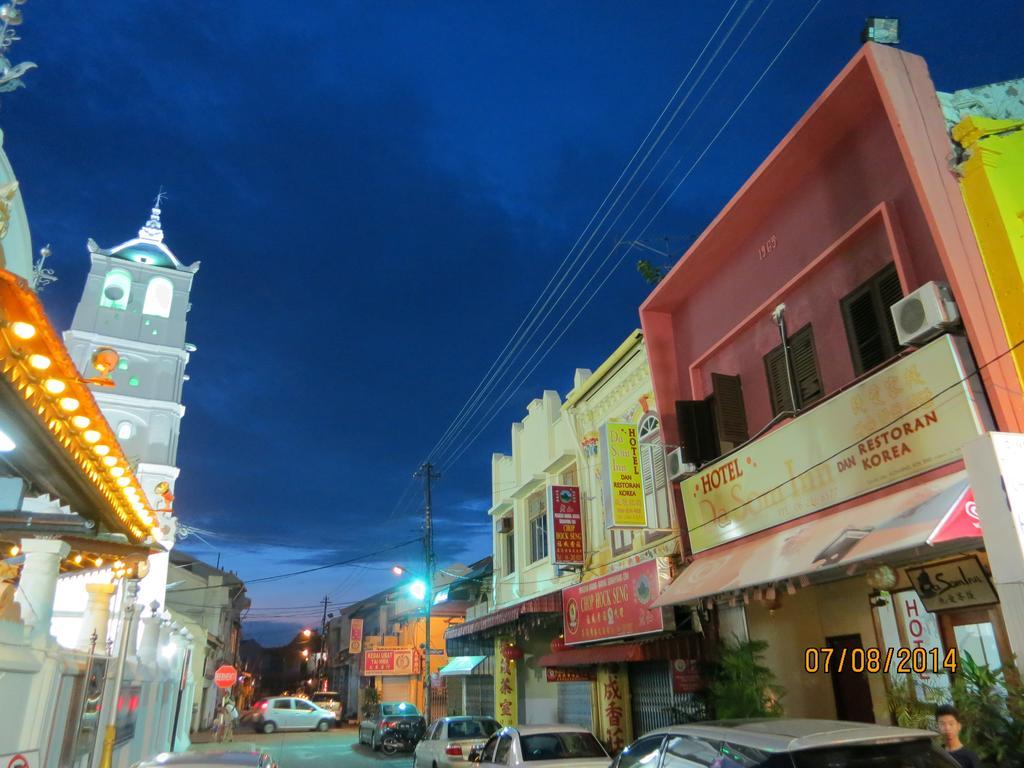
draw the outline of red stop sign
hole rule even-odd
[[[237,682],[237,671],[233,666],[225,665],[220,667],[215,671],[214,682],[217,687],[226,689],[231,687]]]

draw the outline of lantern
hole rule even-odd
[[[515,645],[510,644],[502,648],[502,656],[507,660],[520,660],[524,657],[524,653],[522,649]]]

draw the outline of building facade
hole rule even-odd
[[[997,305],[949,163],[951,148],[938,98],[921,58],[870,43],[859,52],[731,200],[640,308],[666,443],[678,447],[671,475],[687,565],[657,603],[686,606],[723,633],[768,641],[767,660],[787,692],[782,702],[788,715],[888,722],[888,677],[861,673],[830,674],[820,662],[829,653],[875,648],[900,654],[923,648],[935,662],[913,676],[920,696],[948,697],[951,658],[963,651],[996,666],[1009,662],[1009,645],[961,451],[994,427],[1020,432],[1024,405]],[[960,587],[945,588],[956,573]]]

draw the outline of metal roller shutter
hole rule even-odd
[[[706,714],[700,701],[692,694],[674,694],[672,690],[671,673],[668,660],[629,664],[629,677],[634,733],[639,736],[655,729],[705,719]]]
[[[381,676],[381,682],[382,692],[381,697],[381,701],[386,702],[399,702],[408,700],[410,691],[409,678],[405,676]]]
[[[486,717],[494,717],[494,679],[492,675],[472,675],[463,677],[463,683],[465,690],[465,714]]]
[[[557,683],[557,710],[558,722],[562,724],[575,725],[592,729],[592,682],[568,682],[566,683]]]

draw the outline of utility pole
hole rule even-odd
[[[440,475],[434,471],[433,465],[429,462],[425,462],[417,472],[415,476],[424,478],[425,483],[424,532],[425,576],[426,587],[425,594],[425,651],[424,668],[425,674],[424,695],[425,718],[428,725],[432,722],[431,703],[431,612],[433,600],[434,554],[433,548],[431,484],[433,480],[439,479]]]
[[[328,601],[329,597],[326,594],[323,600],[323,607],[322,626],[320,640],[320,654],[318,658],[318,669],[317,682],[318,690],[326,690],[326,686],[323,686],[323,680],[326,676],[327,671],[326,652],[326,630]],[[322,672],[321,665],[323,666]]]

